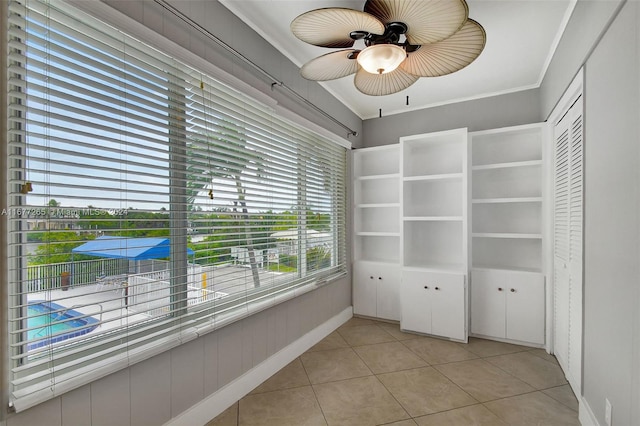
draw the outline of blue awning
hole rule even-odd
[[[133,238],[113,236],[102,236],[72,249],[73,253],[106,258],[116,258],[132,260],[142,260],[168,258],[170,255],[170,238]],[[194,255],[193,250],[187,248],[187,255]]]

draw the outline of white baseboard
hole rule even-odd
[[[600,425],[586,400],[582,397],[579,402],[579,420],[582,426],[600,426]]]
[[[233,381],[166,423],[165,426],[184,426],[203,425],[221,413],[234,403],[243,397],[264,381],[284,367],[347,321],[353,316],[352,307],[349,307],[287,346]]]

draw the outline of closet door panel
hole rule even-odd
[[[554,172],[554,235],[553,239],[554,259],[553,275],[554,279],[554,352],[561,365],[566,372],[568,352],[569,319],[568,315],[569,297],[569,274],[568,269],[569,255],[568,236],[570,167],[569,154],[569,128],[566,117],[556,127],[554,133],[555,147]]]
[[[554,352],[567,378],[575,393],[579,394],[581,385],[582,351],[583,252],[583,197],[584,193],[583,128],[583,102],[581,94],[554,128],[555,147],[554,220]]]

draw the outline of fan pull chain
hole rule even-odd
[[[382,109],[379,109],[379,118],[382,118]]]
[[[406,105],[409,106],[409,97],[407,94],[406,99]]]

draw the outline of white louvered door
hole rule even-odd
[[[581,379],[582,341],[582,317],[583,223],[583,103],[581,95],[556,125],[554,131],[555,148],[554,181],[554,352],[575,393],[580,394]]]
[[[569,129],[567,115],[556,126],[554,130],[555,154],[554,171],[555,169],[554,202],[554,269],[553,273],[554,287],[554,353],[563,368],[568,364],[569,307],[569,271],[568,267],[569,257],[569,234],[568,230],[569,214],[569,184],[570,180],[569,139]]]

